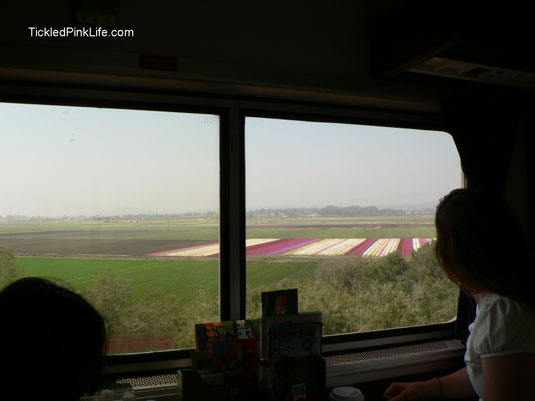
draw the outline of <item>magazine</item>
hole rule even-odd
[[[308,355],[321,355],[320,345],[321,331],[321,324],[317,323],[315,324],[299,324],[295,325],[279,324],[273,324],[270,329],[268,345],[270,361],[275,362],[284,357],[297,358]]]
[[[295,315],[275,316],[263,317],[261,327],[261,355],[264,363],[259,369],[260,386],[263,388],[270,388],[272,381],[276,376],[277,372],[276,364],[284,358],[297,358],[310,355],[321,355],[322,317],[321,312],[306,312]]]
[[[195,329],[196,347],[198,352],[208,351],[211,356],[212,371],[215,373],[225,373],[228,378],[232,377],[232,380],[236,380],[237,375],[242,381],[258,381],[258,375],[259,343],[260,329],[260,319],[254,319],[252,320],[243,320],[220,322],[196,324]]]
[[[269,359],[269,331],[272,325],[276,324],[278,325],[283,324],[290,325],[305,324],[322,323],[322,313],[318,311],[319,312],[305,312],[294,315],[272,316],[267,316],[262,318],[260,338],[261,346],[261,354],[262,358]],[[317,341],[321,341],[321,333],[320,333]]]

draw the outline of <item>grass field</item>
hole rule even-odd
[[[47,277],[63,281],[77,291],[94,284],[99,276],[109,268],[118,278],[130,280],[134,298],[142,299],[148,286],[161,290],[165,294],[175,294],[179,300],[186,303],[194,297],[198,290],[206,291],[209,295],[217,297],[219,285],[219,261],[209,261],[173,260],[168,261],[156,260],[133,260],[66,258],[19,257],[18,262],[24,276],[34,276]],[[268,285],[285,277],[292,277],[298,279],[312,276],[311,264],[300,262],[276,261],[268,264],[260,261],[252,261],[247,264],[247,275],[248,285],[256,287],[262,284]]]
[[[346,228],[334,227],[325,228],[319,227],[304,228],[250,229],[247,230],[247,238],[342,238],[389,238],[412,237],[435,237],[435,232],[434,228],[414,226],[416,227],[405,227],[401,229],[397,227],[386,227],[374,228],[350,227]]]

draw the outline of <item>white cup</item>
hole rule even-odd
[[[101,401],[113,401],[114,397],[114,393],[113,390],[107,389],[105,389],[101,391]]]
[[[364,401],[365,399],[363,394],[359,389],[354,387],[343,386],[341,387],[337,387],[333,388],[329,396],[329,401]]]

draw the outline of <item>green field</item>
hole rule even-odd
[[[436,236],[435,228],[423,227],[404,227],[401,229],[396,227],[390,228],[327,228],[316,227],[312,228],[301,228],[297,229],[293,228],[289,229],[282,228],[278,229],[247,229],[247,238],[323,238],[327,239],[332,238],[398,238],[409,237],[422,238],[427,237],[432,238]]]
[[[144,297],[147,287],[159,289],[164,294],[174,294],[182,302],[188,302],[193,299],[199,290],[205,291],[211,296],[217,297],[219,285],[219,262],[215,261],[169,260],[127,260],[68,258],[19,257],[18,262],[24,277],[31,276],[45,277],[64,282],[75,290],[80,291],[95,284],[100,275],[110,269],[119,278],[130,281],[135,300]],[[249,286],[256,287],[262,284],[268,285],[277,281],[284,277],[296,279],[300,279],[313,276],[310,264],[302,262],[275,262],[269,263],[253,261],[247,264],[247,281]]]

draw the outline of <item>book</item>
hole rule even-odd
[[[211,361],[212,371],[215,373],[225,373],[225,377],[234,382],[238,381],[247,382],[256,382],[258,378],[259,344],[260,330],[260,319],[252,319],[250,320],[242,320],[221,322],[205,323],[195,325],[195,335],[197,352],[209,352]]]
[[[268,343],[269,355],[269,359],[274,363],[285,357],[294,358],[298,358],[302,356],[313,355],[321,355],[321,323],[313,324],[273,324],[269,331],[269,339]]]
[[[260,349],[263,362],[259,369],[259,379],[261,388],[270,388],[273,380],[278,374],[277,364],[284,358],[298,358],[304,356],[321,355],[322,317],[321,312],[305,312],[294,315],[276,316],[266,316],[262,318],[260,338]]]
[[[263,358],[269,359],[269,331],[272,325],[278,325],[282,324],[289,325],[303,324],[322,323],[322,313],[318,311],[316,312],[304,312],[294,315],[272,316],[266,316],[261,319],[260,346],[262,359]],[[321,341],[321,332],[319,336],[319,341]]]

